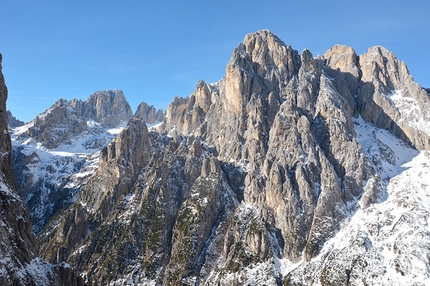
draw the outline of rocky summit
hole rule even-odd
[[[33,231],[38,234],[54,214],[58,211],[74,203],[81,188],[95,172],[97,168],[99,151],[115,138],[133,116],[130,106],[121,89],[97,91],[84,101],[75,99],[71,100],[60,99],[44,112],[27,124],[12,125],[16,121],[9,120],[12,138],[14,171],[17,177],[18,192],[30,209],[30,217],[33,227]],[[153,124],[161,122],[164,118],[164,113],[160,110],[156,112],[153,106],[149,107],[145,102],[139,106],[137,113],[145,122]]]
[[[60,101],[29,124],[13,129],[15,169],[19,186],[32,185],[31,191],[21,194],[29,204],[39,247],[39,255],[55,266],[65,261],[90,285],[425,285],[429,283],[430,229],[427,222],[430,215],[430,102],[428,91],[413,81],[405,63],[384,47],[377,46],[358,56],[352,47],[337,45],[318,57],[306,49],[300,53],[266,29],[247,35],[233,52],[224,77],[216,83],[198,82],[194,92],[188,98],[174,98],[159,126],[148,127],[149,119],[158,121],[162,115],[143,103],[133,117],[121,96],[97,95],[86,103]],[[93,127],[114,128],[115,124],[106,115],[113,105],[123,112],[127,121],[106,143],[87,138]],[[91,149],[78,165],[71,163],[77,145]],[[42,167],[41,158],[51,161],[59,154],[63,157],[52,167]],[[67,169],[67,180],[58,175],[48,185],[45,178]],[[51,129],[45,121],[51,117],[63,127]],[[51,150],[48,155],[34,150],[40,144]],[[103,109],[98,102],[114,103]],[[29,174],[29,165],[39,170]],[[63,110],[60,115],[54,115],[56,108]]]
[[[149,106],[147,103],[143,102],[138,106],[135,116],[142,118],[145,123],[148,124],[154,124],[159,123],[163,121],[165,116],[163,111],[161,109],[157,110],[156,110],[154,106]]]

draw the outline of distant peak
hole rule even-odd
[[[264,29],[251,33],[247,34],[244,39],[244,44],[247,45],[247,43],[255,41],[256,39],[260,41],[269,41],[271,40],[277,43],[282,46],[286,46],[286,45],[282,40],[269,30],[265,29]]]
[[[377,45],[375,46],[369,47],[368,52],[367,50],[367,55],[374,56],[381,56],[392,59],[393,60],[397,60],[397,59],[393,52],[389,50],[385,47],[383,46]]]
[[[99,90],[93,93],[114,93],[121,92],[122,94],[122,90],[118,88],[114,88],[116,89],[109,89]]]
[[[326,52],[326,53],[330,52],[339,54],[344,53],[354,53],[355,55],[355,50],[351,47],[347,45],[340,44],[336,44],[331,48]]]

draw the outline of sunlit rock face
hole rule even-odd
[[[413,81],[405,65],[383,47],[374,47],[360,57],[348,46],[336,45],[321,56],[315,56],[306,48],[301,54],[269,31],[262,30],[245,36],[244,41],[234,50],[223,78],[217,83],[198,82],[194,92],[187,98],[175,98],[167,109],[164,121],[156,130],[147,127],[143,115],[137,116],[100,152],[96,170],[80,186],[75,203],[60,211],[38,236],[43,257],[53,263],[68,261],[90,284],[137,285],[355,285],[393,282],[418,284],[428,278],[429,241],[425,235],[429,230],[425,222],[429,215],[427,201],[430,172],[428,114],[430,102],[426,91]],[[154,113],[144,106],[139,114]],[[408,176],[414,176],[413,184],[406,184]]]
[[[147,103],[143,102],[138,106],[135,116],[142,118],[145,123],[150,124],[154,124],[159,123],[163,121],[165,116],[163,111],[161,109],[157,110],[156,110],[154,106],[149,106]]]

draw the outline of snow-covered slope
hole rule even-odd
[[[222,285],[278,285],[274,277],[283,277],[284,285],[430,285],[429,259],[430,255],[430,226],[428,222],[430,215],[430,152],[415,150],[388,132],[364,121],[361,117],[354,120],[358,140],[366,157],[368,168],[372,169],[372,175],[364,185],[364,194],[356,203],[350,215],[342,222],[339,230],[324,245],[319,255],[309,261],[302,260],[296,263],[275,255],[273,260],[252,264],[241,270],[241,275],[229,274],[222,278]],[[272,236],[272,246],[276,246],[276,239]],[[209,283],[216,277],[209,277]],[[253,209],[252,205],[243,207]]]
[[[54,213],[64,207],[73,203],[81,186],[94,174],[98,166],[98,160],[100,149],[108,144],[123,128],[124,123],[113,129],[103,129],[93,122],[88,122],[88,129],[84,132],[53,149],[46,148],[42,142],[38,142],[32,138],[22,136],[34,122],[11,130],[12,140],[14,151],[14,167],[20,191],[20,195],[30,207],[31,217],[34,232],[38,234],[43,227]]]
[[[311,261],[294,264],[282,259],[276,264],[285,277],[289,277],[289,283],[304,285],[325,285],[330,281],[335,281],[340,285],[429,285],[430,281],[429,263],[430,251],[430,228],[428,221],[430,214],[430,151],[418,152],[388,132],[377,128],[359,118],[354,121],[357,136],[367,160],[368,167],[373,169],[373,177],[369,178],[364,188],[364,196],[357,202],[356,209],[350,217],[343,221],[340,229],[333,238],[326,242],[320,254]],[[368,201],[371,196],[373,201]]]
[[[43,113],[27,124],[10,129],[14,151],[13,160],[20,195],[29,207],[34,232],[38,234],[53,215],[58,211],[75,202],[80,189],[97,170],[100,150],[110,142],[123,130],[127,123],[133,116],[130,107],[121,89],[97,91],[85,101],[60,99]],[[149,118],[143,116],[143,121]]]

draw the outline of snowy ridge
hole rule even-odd
[[[22,169],[17,170],[17,166],[14,167],[18,178],[26,181],[21,181],[22,184],[30,185],[31,190],[27,193],[19,193],[30,207],[33,230],[37,235],[49,219],[56,211],[64,206],[75,202],[81,186],[87,182],[95,173],[98,167],[98,162],[100,150],[105,146],[121,132],[125,126],[124,122],[115,128],[107,129],[102,128],[98,123],[93,121],[89,122],[87,130],[81,134],[65,142],[56,148],[52,149],[47,148],[26,134],[27,130],[34,126],[34,121],[22,126],[11,130],[11,138],[16,158],[21,157],[26,160]],[[56,197],[60,196],[63,199],[56,201],[50,198],[51,196]]]
[[[430,257],[430,228],[428,221],[430,214],[430,152],[426,151],[419,152],[411,148],[402,141],[384,130],[379,129],[359,118],[354,121],[358,140],[368,161],[369,167],[374,168],[374,176],[364,183],[365,192],[362,199],[357,205],[357,211],[343,222],[340,229],[333,238],[326,242],[320,254],[311,261],[294,264],[285,259],[275,261],[275,266],[284,276],[291,275],[290,282],[317,285],[323,285],[326,277],[330,277],[330,281],[348,281],[353,285],[430,285],[430,274],[428,270],[428,257]],[[366,186],[376,179],[380,180],[378,201],[366,207],[363,203],[363,199],[366,195]]]
[[[408,96],[404,96],[403,90],[394,90],[389,94],[385,96],[391,100],[394,104],[396,108],[401,114],[403,117],[402,121],[406,121],[408,125],[412,126],[413,128],[424,132],[428,135],[430,135],[430,124],[424,119],[429,117],[428,111],[422,111],[428,114],[422,114],[419,102],[413,98]]]

